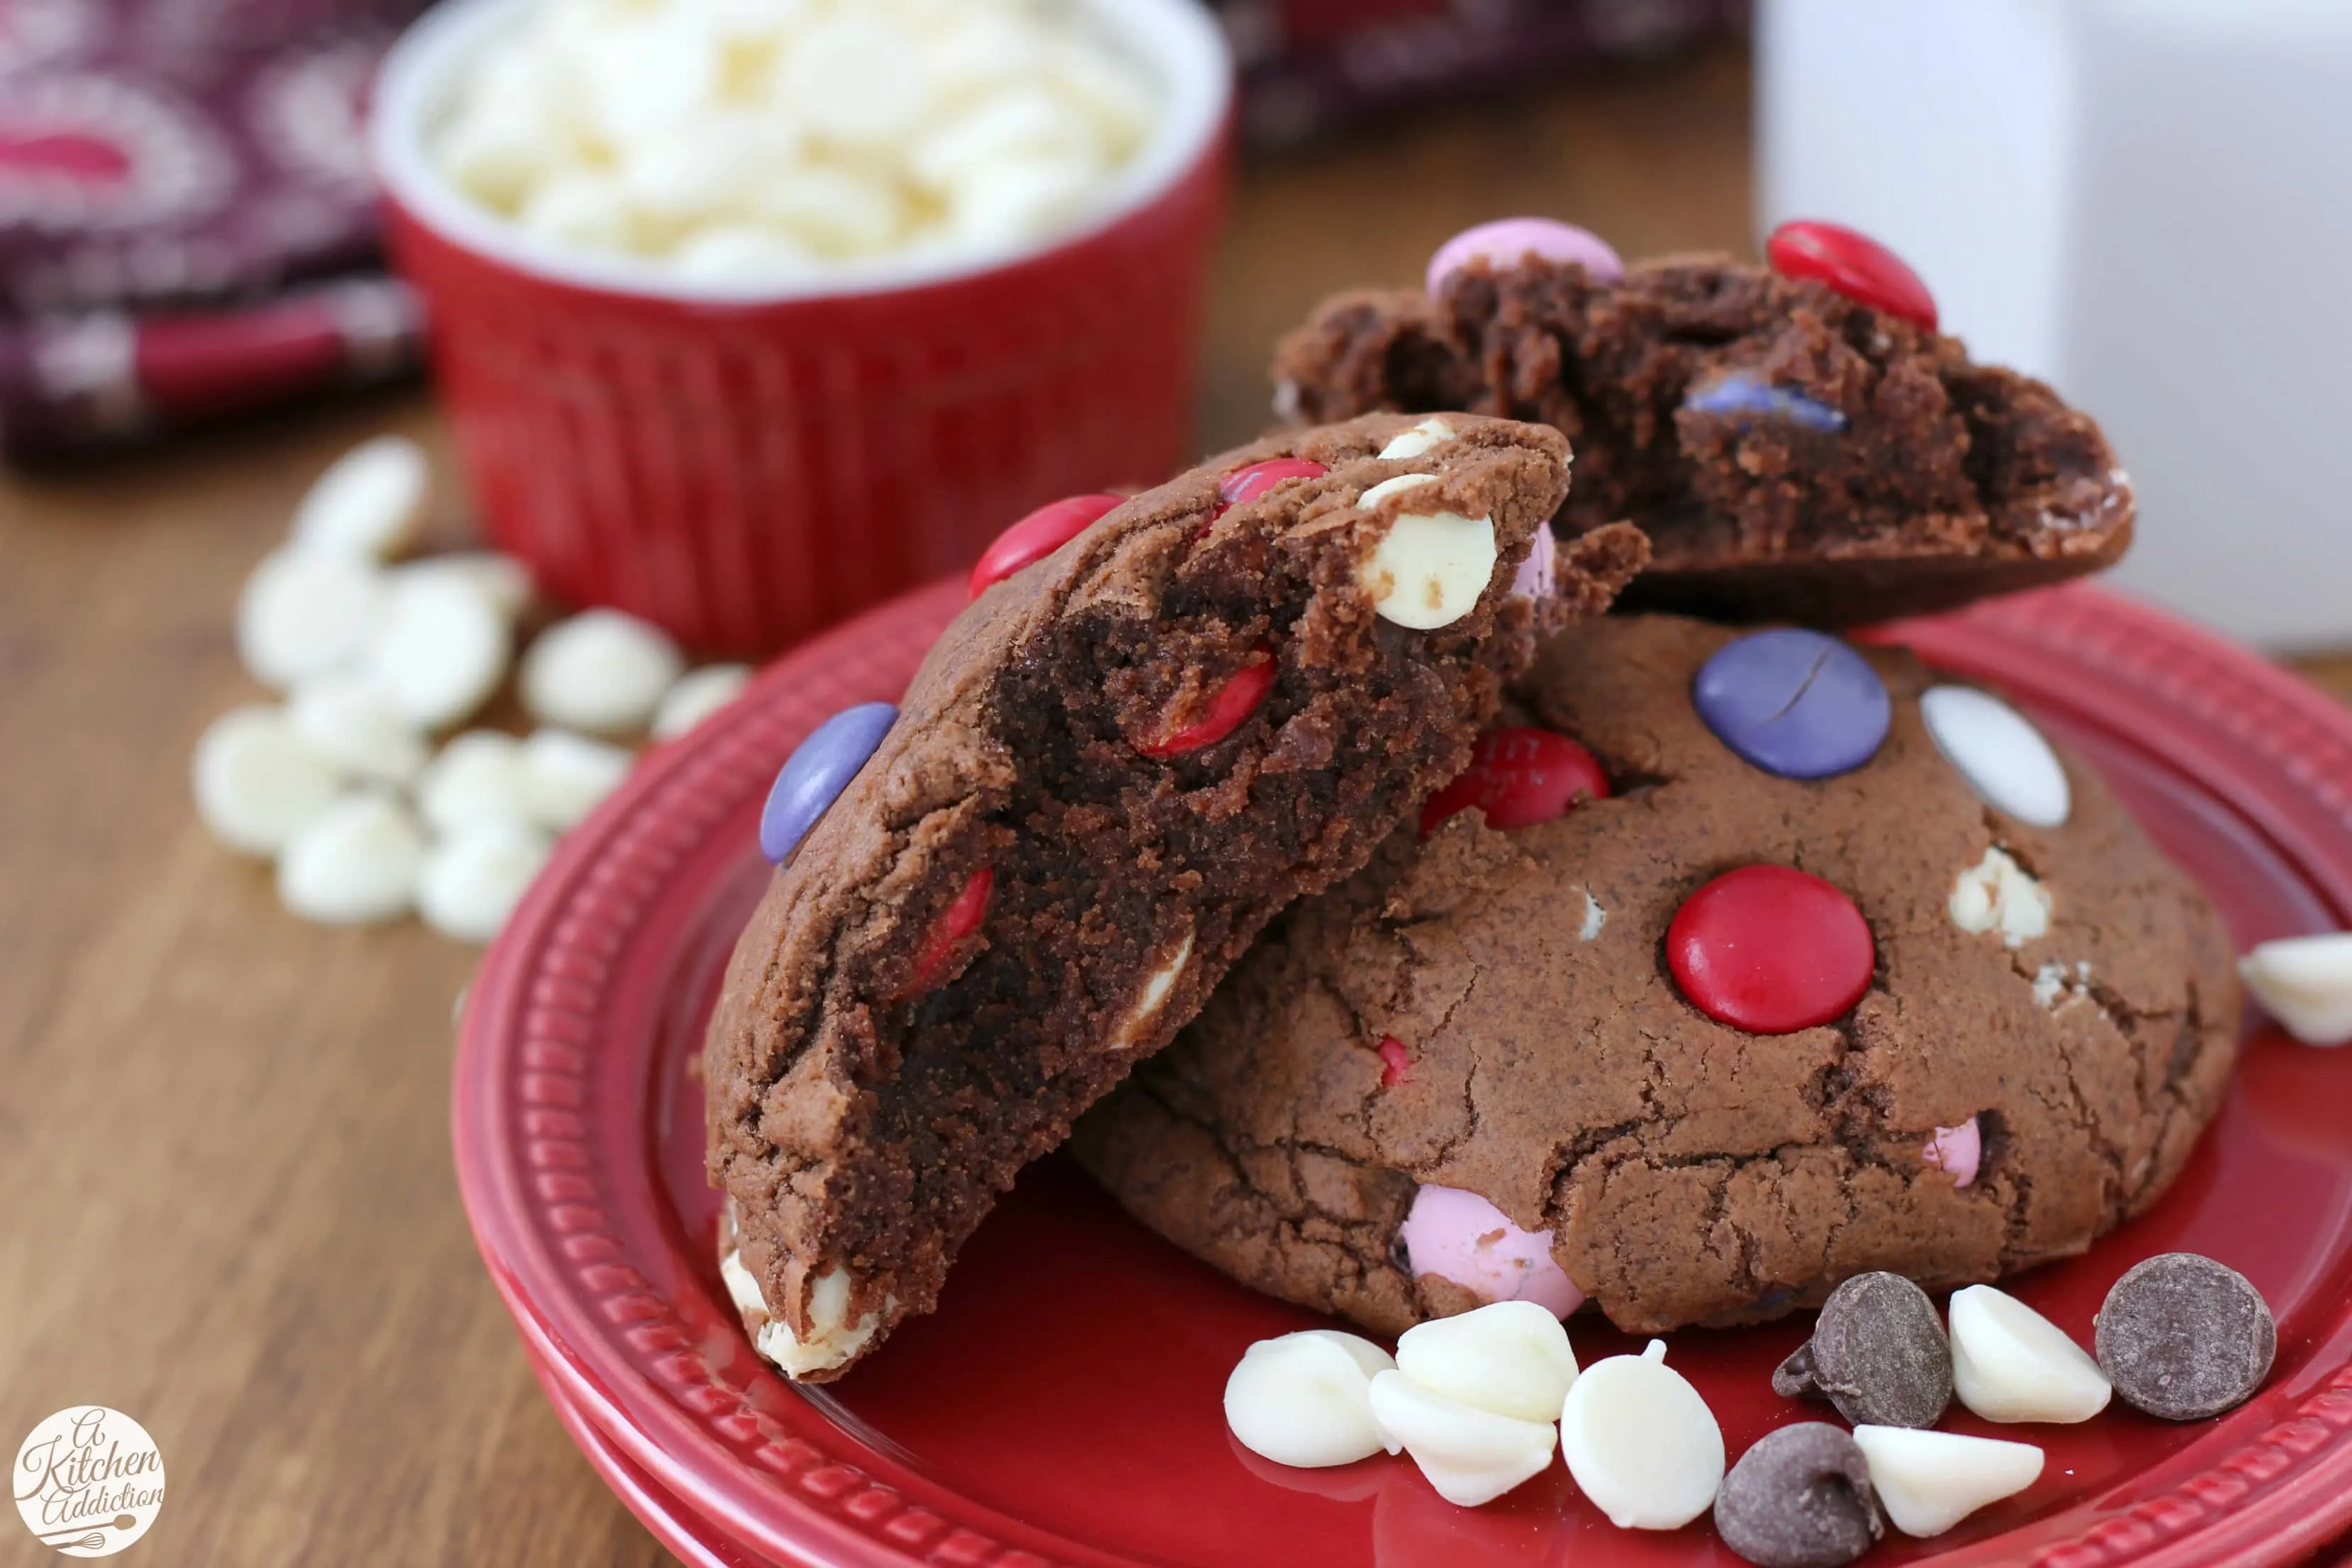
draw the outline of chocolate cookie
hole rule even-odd
[[[1630,1331],[1763,1320],[1822,1301],[1842,1279],[1882,1269],[1935,1287],[1987,1279],[2083,1248],[2163,1193],[2219,1103],[2234,1051],[2238,1003],[2228,934],[2198,889],[2163,859],[2088,768],[2054,753],[2027,720],[1986,692],[1938,681],[1908,652],[1648,616],[1587,622],[1554,638],[1513,690],[1472,772],[1346,883],[1295,907],[1232,976],[1190,1029],[1078,1128],[1078,1157],[1144,1223],[1248,1284],[1386,1332],[1509,1296],[1567,1311],[1589,1297]]]
[[[1463,409],[1546,423],[1567,434],[1577,452],[1578,482],[1555,526],[1564,539],[1628,518],[1651,534],[1656,560],[1629,589],[1621,607],[1664,609],[1734,621],[1784,620],[1833,627],[1913,615],[2099,570],[2122,556],[2132,534],[2133,495],[2097,426],[2035,379],[1970,362],[1960,342],[1936,332],[1897,290],[1876,290],[1828,268],[1867,304],[1811,277],[1790,277],[1720,256],[1666,257],[1622,270],[1597,240],[1529,252],[1530,237],[1520,224],[1484,254],[1442,250],[1430,290],[1354,291],[1328,300],[1278,347],[1276,410],[1310,422],[1383,410]]]
[[[835,1375],[904,1317],[930,1310],[955,1252],[1023,1164],[1061,1142],[1074,1118],[1173,1034],[1271,916],[1297,896],[1351,872],[1434,785],[1460,768],[1507,674],[1531,655],[1535,610],[1514,581],[1567,484],[1567,447],[1555,431],[1465,416],[1432,429],[1384,416],[1257,444],[1061,530],[1076,537],[984,591],[934,647],[894,715],[879,704],[840,715],[788,764],[771,800],[763,847],[783,863],[738,944],[706,1046],[710,1175],[730,1201],[724,1274],[764,1354],[795,1376]],[[1640,535],[1628,530],[1561,554],[1548,613],[1597,612],[1642,558]],[[1026,549],[990,552],[996,570],[1011,570]]]

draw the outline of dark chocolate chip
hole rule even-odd
[[[2148,1258],[2125,1273],[2111,1289],[2095,1321],[2097,1360],[2126,1403],[2148,1414],[2177,1422],[2207,1418],[2239,1405],[2259,1388],[2271,1368],[2277,1344],[2274,1320],[2263,1298],[2242,1275],[2210,1258],[2187,1252]]]
[[[1833,1289],[1820,1310],[1812,1339],[1774,1371],[1773,1389],[1784,1396],[1825,1398],[1851,1423],[1924,1428],[1934,1426],[1953,1395],[1953,1373],[1948,1341],[1932,1302],[1916,1284],[1893,1273],[1874,1272],[1852,1277]]]
[[[1801,1423],[1769,1433],[1747,1450],[1722,1482],[1714,1505],[1715,1524],[1727,1547],[1759,1568],[1833,1568],[1858,1559],[1882,1536],[1885,1527],[1871,1483],[1865,1457],[1850,1434],[1827,1423]]]

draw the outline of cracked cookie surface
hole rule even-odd
[[[1555,819],[1501,833],[1465,811],[1423,839],[1404,829],[1356,877],[1291,910],[1178,1040],[1078,1127],[1080,1160],[1142,1221],[1246,1283],[1387,1332],[1479,1304],[1470,1289],[1408,1265],[1399,1230],[1423,1186],[1476,1194],[1522,1233],[1544,1233],[1572,1285],[1628,1331],[1756,1321],[1818,1302],[1843,1279],[1884,1268],[1933,1288],[1982,1280],[2081,1249],[2162,1194],[2220,1102],[2235,1049],[2239,1006],[2228,934],[2200,890],[2160,856],[2086,764],[2065,757],[2074,804],[2059,826],[2030,826],[1986,805],[1929,738],[1917,700],[1934,679],[1906,650],[1864,649],[1894,700],[1886,740],[1860,769],[1815,782],[1773,776],[1734,756],[1692,709],[1695,673],[1735,632],[1668,616],[1634,616],[1574,626],[1549,643],[1505,701],[1505,719],[1569,734],[1598,756],[1613,789]],[[1670,921],[1690,892],[1727,869],[1765,862],[1822,877],[1849,895],[1872,928],[1876,966],[1860,1004],[1831,1024],[1779,1035],[1747,1034],[1705,1016],[1677,992],[1661,951]],[[2006,884],[2037,920],[2000,920],[1958,893],[1995,851],[2017,868]],[[1967,1185],[1930,1149],[1973,1119],[1977,1153]]]
[[[730,1200],[728,1282],[766,1355],[797,1377],[832,1377],[910,1314],[930,1310],[951,1258],[1023,1164],[1062,1142],[1073,1119],[1174,1033],[1276,910],[1355,869],[1433,786],[1459,768],[1508,675],[1531,657],[1537,619],[1599,611],[1643,555],[1636,531],[1563,552],[1545,606],[1514,594],[1515,574],[1568,483],[1565,443],[1545,428],[1465,416],[1403,458],[1379,456],[1413,420],[1380,416],[1258,443],[1122,503],[1050,555],[991,587],[948,629],[909,686],[896,721],[776,875],[735,951],[706,1045],[709,1174]],[[1425,554],[1381,574],[1400,533],[1428,514],[1491,522],[1492,542],[1450,620],[1423,630],[1390,619],[1379,591]],[[1295,459],[1280,481],[1244,500],[1221,499],[1221,481],[1275,458]]]

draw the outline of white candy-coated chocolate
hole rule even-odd
[[[1431,417],[1392,437],[1378,455],[1381,459],[1406,459],[1419,457],[1454,437],[1453,426],[1441,417]]]
[[[364,651],[364,670],[397,708],[417,725],[435,731],[462,721],[479,710],[503,679],[512,656],[513,632],[510,619],[488,586],[473,574],[426,563],[396,570]]]
[[[2004,850],[1990,847],[1979,863],[1959,872],[1947,905],[1953,923],[1973,935],[1997,932],[2007,946],[2017,947],[2048,934],[2053,904],[2050,893]]]
[[[1989,693],[1970,687],[1945,685],[1929,688],[1920,698],[1921,718],[1939,751],[1986,803],[2019,821],[2044,828],[2063,825],[2071,814],[2071,785],[2061,761],[2039,730],[2011,706]]]
[[[563,730],[544,728],[534,731],[522,744],[525,791],[534,820],[559,834],[577,825],[624,781],[635,759],[625,749]]]
[[[1407,1377],[1426,1389],[1484,1410],[1522,1420],[1548,1422],[1554,1419],[1579,1372],[1565,1328],[1551,1311],[1531,1300],[1500,1300],[1453,1317],[1432,1320],[1407,1330],[1398,1342],[1396,1365]]]
[[[1277,1463],[1298,1468],[1322,1468],[1353,1463],[1380,1451],[1384,1444],[1369,1400],[1371,1377],[1395,1365],[1383,1351],[1357,1336],[1318,1329],[1281,1336],[1252,1344],[1229,1376],[1223,1403],[1229,1428],[1246,1449]]]
[[[595,733],[613,734],[643,729],[664,696],[680,678],[685,663],[676,645],[657,626],[620,611],[601,609],[585,612],[548,628],[529,647],[521,665],[521,695],[526,707],[540,721]]]
[[[281,691],[306,679],[349,666],[358,658],[378,616],[386,587],[383,574],[368,559],[331,552],[285,548],[265,558],[247,580],[237,605],[235,638],[246,669],[260,683]]]
[[[421,816],[435,832],[446,835],[485,826],[528,826],[535,820],[522,744],[517,738],[501,731],[477,729],[455,736],[431,759],[418,782],[416,792]]]
[[[417,912],[429,927],[459,941],[483,944],[496,936],[551,855],[553,842],[545,831],[530,826],[500,823],[471,826],[432,843],[420,868],[416,893]]]
[[[1471,611],[1491,581],[1499,554],[1491,520],[1443,512],[1398,514],[1360,572],[1379,616],[1412,629],[1425,630],[1447,626]],[[1435,482],[1429,475],[1402,475],[1370,488],[1360,500],[1359,505],[1369,511],[1397,493]]]
[[[2249,991],[2283,1027],[2304,1044],[2330,1047],[2352,1042],[2352,932],[2336,932],[2276,940],[2260,943],[2240,960],[2239,972]]]
[[[1977,1285],[1956,1291],[1949,1300],[1948,1313],[1955,1390],[1961,1402],[1979,1416],[1999,1423],[2074,1424],[2087,1420],[2105,1408],[2113,1393],[2110,1380],[2092,1356],[2054,1324],[2020,1300],[1990,1286]]]
[[[1399,1371],[1383,1371],[1371,1380],[1370,1405],[1389,1452],[1405,1451],[1440,1495],[1461,1507],[1479,1507],[1540,1473],[1549,1463],[1559,1436],[1551,1422],[1521,1420],[1483,1410],[1424,1388]]]
[[[294,726],[314,748],[350,777],[406,787],[415,781],[425,765],[429,750],[420,730],[370,676],[337,671],[299,684],[289,699],[288,712]]]
[[[278,888],[286,909],[305,920],[331,924],[373,923],[395,919],[410,911],[425,847],[425,837],[409,809],[391,794],[367,791],[342,796],[289,841],[278,862]]]
[[[192,791],[200,818],[214,836],[228,847],[251,854],[272,857],[332,806],[342,788],[336,766],[302,736],[280,708],[255,705],[233,710],[210,724],[197,742],[192,763]]]
[[[670,740],[686,733],[737,698],[752,673],[748,666],[738,664],[709,665],[682,676],[664,693],[655,710],[648,728],[655,740]]]
[[[745,1321],[758,1352],[789,1376],[798,1378],[842,1365],[864,1348],[879,1325],[880,1313],[869,1310],[852,1326],[845,1321],[852,1284],[848,1272],[838,1267],[819,1277],[811,1287],[810,1311],[814,1332],[806,1343],[799,1340],[785,1322],[769,1313],[758,1283],[741,1261],[739,1249],[730,1249],[720,1257],[720,1274],[731,1299]]]
[[[422,447],[407,437],[388,434],[372,438],[348,450],[321,473],[297,505],[291,533],[296,546],[377,561],[386,560],[414,542],[430,485],[430,465]]]
[[[1725,1474],[1725,1448],[1720,1428],[1702,1397],[1681,1374],[1664,1364],[1665,1343],[1653,1339],[1641,1355],[1609,1357],[1584,1370],[1567,1393],[1561,1417],[1561,1448],[1569,1468],[1580,1489],[1619,1528],[1675,1531],[1709,1510]]]
[[[1929,1430],[1864,1425],[1854,1427],[1853,1434],[1867,1462],[1872,1486],[1890,1522],[1914,1538],[1938,1536],[1980,1508],[2027,1489],[2039,1479],[2045,1462],[2042,1448],[2028,1444]]]

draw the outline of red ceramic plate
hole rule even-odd
[[[694,1061],[730,942],[767,879],[753,837],[765,788],[800,736],[846,703],[895,697],[963,593],[946,583],[852,622],[775,665],[720,719],[655,755],[565,847],[486,963],[465,1021],[453,1110],[460,1178],[482,1251],[562,1415],[592,1460],[671,1549],[696,1564],[1196,1564],[1227,1568],[1402,1568],[1445,1563],[1706,1563],[1732,1562],[1705,1524],[1664,1536],[1613,1531],[1554,1469],[1484,1510],[1441,1502],[1403,1460],[1382,1458],[1332,1472],[1286,1472],[1239,1451],[1222,1426],[1222,1383],[1245,1344],[1311,1320],[1226,1282],[1129,1223],[1064,1161],[1034,1167],[971,1244],[936,1315],[909,1324],[841,1384],[803,1392],[776,1378],[751,1354],[717,1279]],[[2278,1366],[2255,1401],[2215,1422],[2176,1427],[2118,1408],[2085,1426],[2003,1431],[2044,1444],[2050,1461],[2038,1486],[1932,1542],[1890,1542],[1873,1563],[2103,1564],[2288,1561],[2352,1525],[2352,1053],[2315,1052],[2266,1031],[2252,1037],[2234,1092],[2175,1190],[2152,1213],[2090,1253],[2018,1280],[2017,1292],[2084,1338],[2104,1290],[2131,1261],[2167,1248],[2205,1251],[2247,1272],[2278,1310]],[[2101,590],[2071,587],[1899,629],[1939,666],[2003,685],[2097,763],[2157,838],[2217,897],[2240,942],[2352,923],[2352,715],[2252,656]],[[1674,1336],[1674,1359],[1711,1401],[1735,1455],[1771,1426],[1819,1415],[1771,1395],[1767,1373],[1806,1332],[1804,1323]],[[1586,1360],[1630,1347],[1602,1324],[1578,1319],[1573,1333]]]

